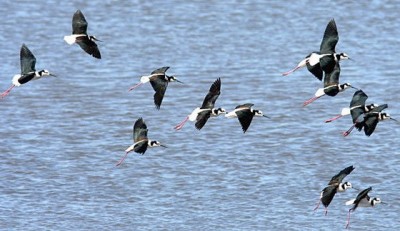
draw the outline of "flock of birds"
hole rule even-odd
[[[335,21],[332,19],[327,26],[320,46],[320,50],[309,54],[293,69],[281,75],[286,76],[305,66],[320,81],[324,80],[324,87],[317,90],[315,96],[304,102],[303,106],[306,106],[324,95],[333,96],[349,88],[357,89],[353,96],[349,108],[343,108],[340,114],[324,122],[328,123],[347,115],[351,115],[353,123],[350,129],[342,134],[347,137],[354,128],[360,131],[364,129],[365,135],[370,136],[374,131],[379,121],[387,119],[398,121],[390,117],[388,113],[382,112],[389,105],[365,104],[368,97],[361,89],[354,88],[350,83],[339,84],[340,67],[339,61],[351,58],[345,53],[336,53],[335,48],[339,38]],[[195,126],[198,130],[202,129],[210,117],[216,117],[223,114],[228,118],[238,118],[244,133],[248,130],[254,116],[268,117],[259,110],[253,109],[254,104],[248,103],[239,105],[232,111],[228,113],[222,108],[214,106],[221,92],[221,79],[217,78],[212,84],[200,107],[195,108],[186,118],[174,128],[179,131],[188,120],[195,122]],[[96,37],[87,34],[88,24],[82,12],[78,10],[73,14],[72,25],[72,35],[65,36],[64,40],[71,45],[76,43],[87,53],[97,59],[101,59],[101,55],[96,42],[100,41]],[[0,99],[6,97],[11,91],[15,87],[40,78],[54,75],[45,69],[37,71],[35,67],[36,58],[24,43],[20,51],[20,57],[21,73],[16,75],[12,79],[12,85],[0,95]],[[162,67],[155,70],[148,75],[142,76],[139,83],[128,89],[130,91],[145,83],[149,82],[154,90],[154,103],[157,109],[160,109],[169,82],[183,83],[175,77],[165,74],[170,67]],[[149,139],[147,126],[142,118],[138,118],[134,124],[133,129],[133,144],[125,150],[125,154],[116,165],[120,166],[131,151],[144,155],[148,147],[167,147],[158,141]],[[355,169],[350,165],[331,178],[327,186],[322,190],[318,204],[314,210],[318,209],[320,203],[324,204],[326,216],[328,207],[337,192],[343,192],[352,187],[351,183],[341,181]],[[354,205],[349,210],[346,229],[349,225],[351,212],[355,211],[357,207],[371,207],[383,202],[378,198],[372,198],[367,195],[373,189],[370,187],[361,191],[354,200],[346,201],[346,205]]]

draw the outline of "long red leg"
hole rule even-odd
[[[350,223],[350,216],[352,209],[349,209],[348,218],[347,220],[346,229],[349,227]]]
[[[16,85],[11,85],[7,90],[0,95],[1,100],[2,99],[7,96],[10,92],[15,86]]]
[[[116,165],[116,166],[120,166],[118,165],[122,164],[123,160],[124,161],[128,154],[128,152],[126,152],[126,153],[123,157]]]
[[[189,117],[188,115],[185,119],[176,126],[174,127],[176,130],[180,130],[182,128],[189,118]]]
[[[347,136],[351,133],[355,126],[355,124],[354,124],[349,128],[351,129],[348,129],[345,133],[344,131],[343,136]]]
[[[286,76],[292,73],[301,67],[298,66],[294,68],[293,69],[286,72],[282,73],[282,76]]]
[[[133,90],[141,85],[142,85],[141,81],[140,83],[136,84],[130,88],[129,88],[128,92],[129,91]]]
[[[338,119],[342,117],[342,115],[338,115],[325,121],[325,123],[328,123]]]
[[[313,102],[319,98],[321,97],[313,97],[303,103],[303,106],[306,106]]]

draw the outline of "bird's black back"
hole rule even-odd
[[[378,117],[380,112],[388,107],[387,103],[382,105],[380,105],[374,108],[363,116],[361,121],[361,118],[359,118],[357,122],[356,120],[355,127],[360,131],[363,127],[365,135],[370,136],[374,131],[379,121],[379,119]]]
[[[162,67],[157,69],[152,72],[151,71],[151,75],[156,74],[165,74],[165,73],[169,68],[167,65],[166,67]]]
[[[25,44],[22,44],[22,46],[20,50],[20,61],[21,71],[21,75],[26,75],[36,71],[35,67],[36,61],[36,59],[32,52],[31,52]]]
[[[369,188],[362,190],[357,196],[354,202],[354,204],[352,208],[353,211],[357,208],[361,200],[365,199],[369,200],[369,198],[368,194],[372,189],[372,187],[369,187]]]
[[[339,85],[338,87],[339,82],[340,70],[340,66],[339,62],[334,63],[336,64],[332,72],[325,72],[324,85],[324,91],[326,95],[333,96],[337,95],[339,91]]]
[[[211,86],[208,93],[204,99],[202,104],[201,109],[210,109],[214,108],[214,105],[216,101],[220,94],[221,83],[221,79],[219,77]]]
[[[88,24],[83,14],[80,10],[78,10],[74,13],[72,21],[72,30],[73,30],[72,34],[87,34],[87,30]]]
[[[334,19],[332,19],[328,24],[325,30],[323,38],[320,46],[320,50],[321,54],[331,54],[335,53],[335,47],[338,42],[339,38],[337,28]]]
[[[329,183],[327,184],[330,185],[335,185],[341,183],[343,179],[355,169],[353,166],[349,166],[347,167],[339,172],[339,173],[332,177]]]
[[[150,82],[155,92],[154,97],[153,95],[155,105],[157,109],[160,109],[161,104],[166,91],[168,85],[168,81],[166,80],[164,75],[158,75],[150,78]]]

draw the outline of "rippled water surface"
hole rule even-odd
[[[357,188],[373,187],[372,196],[378,196],[389,204],[357,209],[352,218],[351,230],[392,230],[399,226],[399,147],[400,125],[392,121],[381,122],[371,137],[355,131],[346,139],[340,134],[351,126],[351,118],[344,118],[328,125],[323,122],[349,104],[354,90],[348,90],[334,97],[324,97],[304,109],[301,103],[312,95],[322,85],[304,69],[282,78],[281,73],[293,67],[308,53],[319,48],[325,26],[331,18],[335,18],[340,36],[336,51],[348,53],[354,60],[342,62],[341,80],[364,90],[369,96],[368,103],[389,103],[388,113],[400,120],[399,69],[400,34],[399,3],[395,1],[337,1],[329,3],[318,1],[159,1],[2,1],[0,9],[1,92],[9,87],[13,75],[19,72],[19,49],[24,42],[37,57],[37,69],[46,68],[59,76],[31,82],[13,90],[8,97],[0,101],[0,176],[0,230],[339,230],[344,229],[348,208],[343,203],[359,193],[354,189],[337,195],[329,207],[328,217],[323,215],[323,210],[312,212],[320,191],[335,173],[351,164],[357,168],[346,178]],[[238,120],[220,117],[211,119],[200,132],[190,122],[178,133],[172,128],[201,103],[212,82],[219,76],[222,80],[222,92],[216,104],[229,110],[242,103],[253,103],[272,118],[254,118],[248,132],[243,135]],[[63,36],[71,33],[71,18],[76,9],[81,9],[89,23],[89,33],[97,36],[103,59],[97,60],[87,55],[76,45],[70,46],[63,41]],[[131,92],[126,90],[141,77],[162,66],[170,66],[169,74],[176,75],[184,84],[170,83],[160,111],[153,106],[153,91],[149,83]],[[149,138],[159,140],[169,147],[149,149],[145,155],[130,154],[122,166],[114,167],[127,147],[132,144],[132,124],[142,116],[149,127]]]

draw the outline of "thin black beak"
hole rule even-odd
[[[265,115],[263,115],[263,117],[267,118],[271,118]]]
[[[48,75],[55,77],[57,77],[57,75],[51,73]]]
[[[176,82],[183,84],[183,82],[179,80],[175,79]]]
[[[104,42],[94,37],[92,37],[92,39],[99,42]]]
[[[359,90],[359,89],[353,86],[349,86],[354,89]]]
[[[167,148],[168,147],[162,144],[160,144],[160,148],[161,147]]]
[[[348,57],[349,60],[354,61],[356,61],[352,58]]]
[[[360,191],[358,188],[352,187],[354,190]]]
[[[390,119],[398,123],[400,123],[400,121],[397,120],[391,117],[390,118]]]

